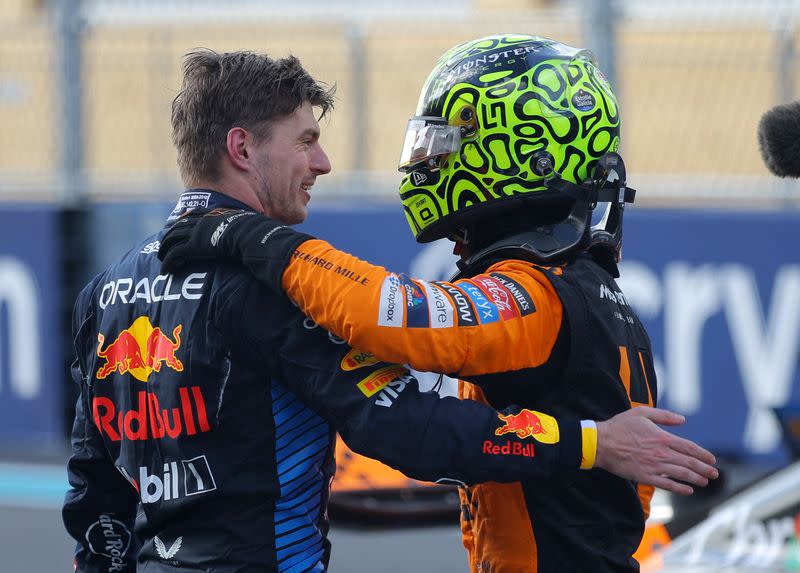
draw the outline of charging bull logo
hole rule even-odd
[[[121,374],[129,373],[138,380],[146,383],[152,371],[159,372],[164,365],[180,373],[184,368],[182,363],[176,356],[176,351],[180,348],[182,325],[178,325],[173,329],[171,338],[158,327],[154,328],[147,316],[141,316],[136,319],[129,328],[122,331],[113,342],[104,348],[105,338],[103,334],[98,333],[98,345],[96,353],[98,357],[105,359],[105,363],[98,369],[96,375],[97,379],[104,379],[114,372]]]
[[[495,430],[495,435],[500,436],[511,433],[515,433],[518,439],[523,439],[531,437],[542,443],[552,444],[559,442],[559,430],[558,425],[555,419],[545,414],[526,409],[522,409],[518,414],[503,415],[505,414],[497,414],[504,425]]]

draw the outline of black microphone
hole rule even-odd
[[[766,112],[759,121],[758,130],[758,138],[761,155],[768,169],[774,174],[780,177],[800,178],[800,100],[791,103],[777,106]]]

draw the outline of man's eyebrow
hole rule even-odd
[[[307,128],[300,134],[300,138],[311,137],[315,139],[318,139],[322,131],[318,128]]]

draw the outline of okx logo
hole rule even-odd
[[[192,459],[164,463],[162,470],[150,472],[150,468],[143,466],[139,468],[138,480],[129,475],[123,467],[119,469],[139,493],[143,504],[174,500],[189,496],[206,493],[216,490],[216,484],[205,454]]]
[[[114,372],[121,374],[129,373],[138,380],[146,383],[152,371],[159,372],[164,365],[178,372],[183,371],[183,364],[175,355],[181,344],[180,334],[183,326],[178,324],[173,330],[171,337],[164,333],[160,327],[153,327],[148,317],[140,316],[126,329],[121,332],[114,341],[104,348],[105,336],[99,332],[98,339],[97,356],[106,360],[95,375],[99,379],[104,379]]]

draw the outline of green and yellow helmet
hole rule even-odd
[[[547,183],[555,179],[579,185],[591,177],[599,159],[618,150],[620,121],[617,100],[610,85],[596,65],[591,53],[542,37],[523,35],[494,35],[461,44],[446,52],[439,60],[422,89],[415,117],[409,121],[399,166],[405,174],[399,189],[406,216],[417,241],[426,242],[455,234],[458,230],[488,217],[498,217],[548,203],[541,201],[559,192]]]

